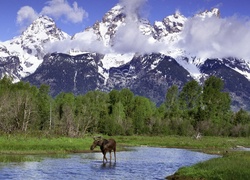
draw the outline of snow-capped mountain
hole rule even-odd
[[[159,40],[161,39],[165,40],[167,39],[163,39],[167,37],[169,42],[171,41],[175,41],[178,36],[175,35],[179,33],[182,31],[185,21],[186,23],[187,18],[182,15],[181,14],[180,12],[176,11],[175,14],[168,16],[163,19],[163,21],[156,21],[154,25],[154,38]]]
[[[94,42],[99,41],[103,46],[104,47],[109,48],[110,51],[112,51],[112,47],[116,45],[117,38],[119,38],[118,31],[122,31],[120,30],[127,26],[128,26],[132,23],[134,24],[133,25],[137,26],[137,30],[141,32],[144,35],[153,35],[153,28],[150,24],[146,19],[139,19],[135,17],[131,17],[126,14],[125,13],[124,7],[118,4],[109,11],[104,15],[101,21],[97,21],[93,26],[86,29],[82,32],[76,33],[72,38],[72,40],[87,40],[91,42]],[[73,49],[73,53],[78,52],[78,54],[85,52],[86,52],[86,49]]]
[[[135,14],[127,14],[126,8],[118,4],[105,14],[101,20],[96,22],[92,27],[89,27],[71,37],[56,27],[55,23],[51,18],[43,16],[34,21],[20,36],[0,44],[0,78],[4,75],[12,76],[16,81],[21,80],[27,81],[38,86],[43,83],[51,85],[52,95],[56,95],[61,92],[73,92],[77,94],[85,93],[91,90],[96,90],[109,91],[113,89],[129,88],[136,94],[145,96],[160,104],[164,101],[167,89],[174,84],[178,85],[180,88],[189,80],[194,79],[202,83],[207,76],[214,75],[220,77],[225,81],[225,90],[228,91],[233,99],[232,107],[235,109],[242,107],[246,109],[250,109],[250,95],[248,91],[250,87],[250,65],[247,61],[233,57],[217,58],[208,58],[200,57],[176,46],[183,38],[183,32],[186,22],[191,19],[184,16],[178,11],[171,15],[167,16],[161,21],[156,21],[152,26],[148,20],[141,18]],[[218,8],[198,14],[191,18],[199,18],[203,20],[207,18],[219,18],[220,14]],[[62,52],[58,51],[55,47],[60,47],[61,44],[69,48]],[[48,49],[55,49],[55,52],[47,52]]]
[[[211,10],[210,11],[206,10],[203,12],[196,14],[195,17],[199,17],[203,18],[203,19],[207,17],[211,17],[215,16],[216,17],[220,17],[220,12],[218,8],[214,8]]]
[[[50,43],[52,42],[59,41],[70,38],[70,36],[57,28],[55,22],[50,18],[46,16],[41,16],[36,20],[19,36],[7,41],[0,44],[0,54],[2,58],[12,56],[14,56],[19,59],[21,68],[15,73],[13,77],[17,81],[26,76],[34,73],[38,66],[43,62],[43,58],[47,53],[44,48],[46,43]]]

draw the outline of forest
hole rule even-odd
[[[230,136],[237,137],[242,136],[247,138],[250,134],[250,113],[242,109],[237,112],[233,112],[230,108],[231,101],[229,93],[223,91],[224,84],[222,80],[212,75],[201,85],[194,80],[186,83],[182,89],[175,85],[168,89],[163,103],[158,107],[148,98],[136,95],[128,89],[114,90],[109,92],[91,91],[83,95],[75,95],[71,93],[62,92],[55,97],[50,96],[50,87],[42,84],[39,88],[22,81],[14,83],[7,76],[0,80],[0,133],[4,134],[27,133],[31,134],[42,133],[50,135],[73,137],[83,136],[87,134],[124,135],[169,135],[192,136],[199,133],[205,136]]]

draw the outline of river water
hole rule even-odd
[[[102,159],[102,153],[93,153],[73,154],[66,158],[45,158],[38,162],[8,163],[0,163],[0,179],[8,179],[27,180],[31,179],[40,180],[51,179],[55,180],[64,179],[69,180],[73,179],[102,180],[108,179],[117,180],[128,180],[132,179],[143,180],[163,179],[177,171],[180,167],[193,165],[199,162],[218,157],[219,156],[201,153],[188,150],[171,148],[134,147],[127,151],[117,152],[117,160],[115,164],[114,161],[103,164]],[[109,154],[107,154],[108,159],[109,161]]]

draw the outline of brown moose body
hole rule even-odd
[[[98,137],[99,138],[94,138],[94,141],[90,148],[91,150],[95,150],[93,149],[97,146],[100,146],[100,150],[102,151],[103,157],[103,164],[105,159],[107,163],[106,153],[109,152],[110,154],[110,163],[112,159],[112,150],[114,153],[115,163],[116,161],[116,141],[113,139],[105,139]]]

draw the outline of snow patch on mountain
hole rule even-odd
[[[32,23],[21,35],[10,40],[2,43],[0,50],[2,57],[9,55],[12,56],[17,56],[20,60],[21,70],[18,72],[21,77],[25,77],[35,72],[38,67],[43,61],[43,56],[47,53],[44,49],[44,44],[71,38],[70,36],[60,30],[56,26],[55,22],[50,18],[46,16],[41,16]]]
[[[10,53],[6,47],[7,46],[5,46],[2,44],[0,44],[0,57],[6,57],[11,56]]]
[[[135,54],[133,53],[120,54],[114,53],[109,53],[111,54],[106,54],[102,60],[101,61],[103,65],[104,68],[106,69],[110,69],[112,67],[118,67],[129,62],[130,61],[131,61]]]
[[[250,69],[249,67],[249,71],[243,71],[238,68],[234,68],[235,71],[238,72],[243,75],[250,81]]]
[[[178,63],[187,70],[190,74],[195,80],[199,81],[199,80],[203,75],[200,71],[197,65],[197,64],[194,63],[195,57],[184,57],[180,56],[176,58],[175,58]]]
[[[109,77],[109,69],[112,67],[118,67],[131,61],[133,58],[135,54],[133,53],[120,54],[114,53],[108,53],[110,54],[106,54],[102,60],[101,59],[102,67],[103,68],[99,67],[98,72],[103,75],[105,83],[104,83],[105,85]]]
[[[245,62],[243,59],[239,60],[234,58],[229,58],[230,60],[230,65],[229,63],[225,63],[225,65],[237,72],[243,75],[250,81],[250,64],[249,62]]]

